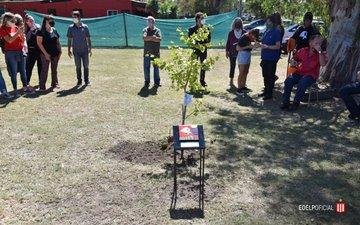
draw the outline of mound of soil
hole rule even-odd
[[[159,141],[134,142],[128,141],[123,141],[119,143],[111,149],[110,148],[110,153],[114,154],[118,159],[123,160],[130,162],[143,164],[146,165],[154,164],[158,163],[162,163],[171,159],[171,149],[164,149],[164,145],[167,142],[159,140]]]

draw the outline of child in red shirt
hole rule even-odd
[[[309,46],[301,49],[297,51],[293,58],[290,62],[291,66],[295,67],[297,68],[296,72],[291,75],[285,80],[284,84],[283,101],[281,109],[285,110],[289,109],[291,110],[295,110],[299,107],[301,99],[302,99],[306,91],[311,85],[315,83],[319,76],[319,71],[321,66],[325,66],[327,61],[326,52],[322,52],[321,45],[323,40],[320,35],[315,35],[310,37]],[[293,87],[297,84],[297,90],[294,99],[293,103],[290,107],[290,98]]]

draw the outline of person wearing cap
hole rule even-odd
[[[298,28],[293,35],[289,41],[291,44],[291,42],[295,42],[295,49],[296,51],[300,49],[305,47],[309,47],[309,40],[311,36],[315,35],[320,34],[318,30],[314,27],[312,23],[313,19],[313,14],[310,12],[306,12],[303,18],[303,25],[298,27]]]
[[[84,80],[86,87],[91,85],[89,78],[89,56],[92,57],[92,47],[89,29],[88,26],[81,21],[81,15],[79,11],[72,12],[73,24],[69,26],[67,33],[68,41],[68,54],[70,58],[74,55],[75,67],[76,65],[77,82],[77,86],[82,85],[82,77],[81,64],[83,64],[84,76]]]
[[[195,14],[195,18],[196,24],[188,29],[188,36],[190,37],[195,33],[197,33],[200,28],[210,29],[205,25],[205,17],[203,13],[201,12],[199,12]],[[204,44],[205,46],[205,51],[203,52],[198,49],[194,49],[194,53],[196,56],[200,61],[202,63],[206,60],[207,56],[207,49],[206,44],[210,43],[211,39],[211,34],[209,31],[209,34],[206,40],[200,41],[199,40],[197,44]],[[204,87],[208,86],[205,80],[205,70],[202,69],[200,72],[200,84]]]
[[[357,75],[356,80],[350,84],[346,85],[340,89],[340,93],[339,91],[340,96],[343,100],[347,108],[350,113],[348,116],[349,119],[355,121],[360,121],[360,105],[355,101],[354,96],[360,94],[360,69],[357,73]]]
[[[25,17],[25,21],[26,27],[25,31],[28,50],[26,61],[26,72],[28,83],[30,83],[32,75],[32,73],[35,63],[37,64],[38,77],[40,80],[41,73],[41,69],[42,67],[40,55],[40,50],[37,44],[37,33],[40,32],[40,25],[35,23],[34,19],[31,15],[26,15]]]
[[[144,51],[144,61],[143,65],[144,69],[144,74],[145,84],[144,82],[145,87],[148,87],[150,83],[150,71],[151,63],[155,58],[159,58],[160,56],[160,43],[162,39],[162,35],[160,29],[155,26],[155,18],[151,16],[150,16],[148,17],[147,18],[147,25],[148,26],[143,29]],[[160,81],[159,69],[157,66],[153,65],[154,73],[154,85],[158,87],[161,86]]]

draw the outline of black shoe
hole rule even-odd
[[[264,95],[262,99],[265,100],[270,100],[274,97],[271,95]]]
[[[78,80],[77,85],[77,86],[81,86],[82,84],[82,80]]]
[[[155,87],[159,87],[163,86],[159,83],[154,84]]]
[[[288,102],[284,103],[282,103],[282,106],[281,104],[280,109],[284,110],[288,110],[290,106],[290,103]]]
[[[252,90],[246,87],[244,87],[241,89],[245,92],[251,92]]]
[[[265,93],[262,93],[258,94],[258,97],[264,97],[265,95]]]
[[[236,92],[237,95],[241,95],[245,93],[243,90],[243,88],[238,88]]]
[[[290,106],[289,110],[291,111],[295,111],[299,108],[300,104],[299,102],[292,102],[294,103]]]

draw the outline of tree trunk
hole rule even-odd
[[[337,90],[342,86],[353,81],[356,77],[356,73],[360,68],[360,0],[345,0],[341,1],[335,0],[329,0],[330,6],[331,23],[330,28],[329,42],[328,47],[329,61],[322,75],[323,80],[328,81],[331,85],[331,86]]]

